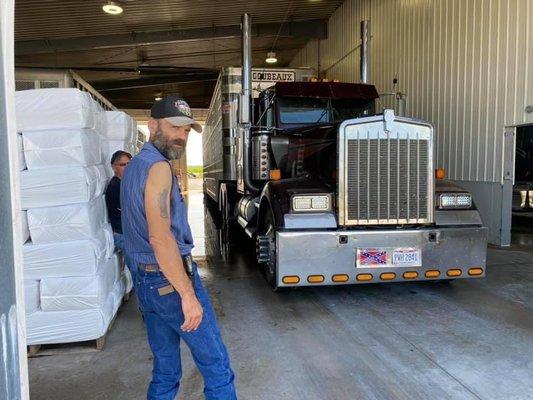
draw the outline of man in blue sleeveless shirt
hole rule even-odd
[[[181,377],[180,340],[184,341],[190,349],[195,362],[204,379],[204,398],[211,400],[236,400],[233,373],[226,348],[222,341],[212,306],[199,278],[196,265],[190,256],[193,245],[193,240],[187,217],[187,212],[176,177],[172,174],[169,160],[179,159],[184,151],[191,127],[201,133],[201,127],[192,118],[191,110],[186,102],[175,96],[170,96],[153,104],[148,124],[150,138],[138,155],[133,158],[125,172],[121,186],[122,226],[126,251],[137,267],[136,284],[137,294],[145,320],[149,344],[154,355],[152,380],[148,389],[148,400],[173,400],[177,394]]]

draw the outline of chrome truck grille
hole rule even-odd
[[[433,222],[433,171],[432,148],[432,127],[428,124],[404,118],[394,118],[393,113],[387,112],[389,121],[385,121],[383,115],[346,121],[341,125],[339,135],[339,222],[344,225],[383,225],[406,224],[423,224]]]

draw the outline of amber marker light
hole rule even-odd
[[[392,280],[396,278],[396,274],[391,272],[381,273],[380,278],[382,280]]]
[[[475,276],[482,275],[483,273],[483,268],[477,267],[473,267],[475,268],[471,268],[468,270],[468,274],[471,276]]]
[[[450,277],[456,277],[461,275],[462,273],[463,272],[459,269],[451,269],[447,271],[447,276]]]
[[[444,169],[443,168],[439,168],[435,170],[435,175],[436,179],[441,180],[445,179],[446,175],[446,173]]]
[[[307,281],[310,283],[320,283],[324,282],[324,278],[325,279],[323,275],[310,275],[309,277],[308,275]]]
[[[418,277],[418,272],[414,271],[408,271],[404,273],[403,276],[404,279],[414,279]]]
[[[373,278],[372,274],[368,274],[368,273],[366,274],[358,274],[356,277],[357,281],[369,281],[373,279]]]
[[[346,274],[337,274],[332,276],[332,281],[337,283],[342,282],[346,282],[349,280],[349,276]]]
[[[273,169],[272,171],[271,169],[269,175],[271,180],[280,180],[281,178],[281,171],[278,169]]]
[[[436,270],[428,270],[427,272],[426,270],[425,277],[428,278],[436,278],[440,276],[440,271]]]
[[[300,282],[300,278],[297,276],[285,276],[282,278],[282,282],[285,284],[296,284]]]

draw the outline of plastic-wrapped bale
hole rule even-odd
[[[98,179],[97,191],[96,196],[100,196],[104,194],[105,192],[110,179],[113,175],[113,172],[110,176],[108,170],[105,165],[101,164],[96,166],[97,171]]]
[[[97,339],[105,335],[112,319],[116,313],[116,297],[113,290],[107,297],[103,303],[94,308],[85,310],[61,311],[37,311],[27,316],[26,321],[27,332],[26,333],[26,340],[28,345],[51,344],[77,342]]]
[[[26,164],[24,152],[23,141],[22,135],[18,134],[17,135],[17,145],[19,156],[19,170],[22,171],[26,169]]]
[[[25,310],[27,316],[35,312],[39,311],[40,307],[40,284],[39,280],[32,280],[24,279],[24,294]]]
[[[112,293],[114,299],[113,306],[113,316],[115,315],[123,301],[125,292],[125,288],[122,279],[119,279],[115,284]]]
[[[114,175],[110,162],[112,157],[113,153],[119,150],[128,152],[133,155],[133,154],[125,141],[115,141],[103,140],[102,148],[102,152],[104,161],[104,165],[106,170],[106,174],[111,177]]]
[[[29,170],[41,169],[60,166],[88,166],[101,164],[102,160],[100,136],[92,130],[80,129],[58,129],[54,130],[48,130],[28,131],[22,132],[24,143],[24,152],[27,166]]]
[[[28,216],[26,211],[20,211],[21,227],[21,231],[22,243],[23,243],[27,242],[30,237],[30,232],[29,227]]]
[[[50,89],[39,89],[19,91],[15,93],[16,105],[16,119],[18,132],[33,130],[53,129],[62,128],[95,129],[95,124],[94,101],[88,93],[74,88],[52,88]]]
[[[95,118],[95,128],[94,128],[97,133],[103,136],[104,136],[107,131],[107,123],[106,112],[102,106],[96,101],[93,101],[93,110]]]
[[[92,166],[88,167],[76,166],[65,168],[57,167],[30,171],[26,170],[20,173],[21,181],[21,201],[23,209],[54,206],[87,202],[92,200],[102,194],[105,189],[105,182],[101,181],[104,174],[104,167]]]
[[[77,277],[45,278],[40,281],[40,302],[42,311],[62,311],[83,310],[96,308],[105,301],[114,288],[117,279],[119,267],[114,257],[104,261],[97,276]]]
[[[111,228],[109,224],[105,224],[102,229],[96,237],[92,239],[68,241],[56,243],[40,244],[27,243],[23,246],[24,260],[24,276],[28,279],[41,279],[53,277],[78,276],[93,276],[97,274],[104,260],[112,256],[114,249],[114,245]]]
[[[96,238],[107,220],[107,212],[104,198],[101,196],[89,202],[61,206],[29,209],[27,213],[28,217],[29,230],[34,244],[43,244],[74,240],[79,240]]]
[[[121,111],[105,111],[107,130],[104,136],[111,141],[120,141],[128,143],[132,141],[132,136],[134,120],[127,114]]]
[[[122,271],[121,275],[121,279],[123,283],[124,287],[124,293],[127,294],[131,292],[133,288],[133,282],[131,274],[128,268],[127,267]]]
[[[104,140],[102,144],[102,151],[104,159],[104,165],[110,165],[111,158],[114,152],[119,150],[123,151],[130,152],[128,142],[121,140]]]

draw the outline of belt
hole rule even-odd
[[[186,256],[182,256],[182,260],[185,271],[190,278],[192,278],[194,273],[193,268],[193,259],[191,255],[184,255]],[[139,265],[139,269],[145,272],[158,272],[161,270],[160,269],[158,264],[148,264],[140,263]]]

